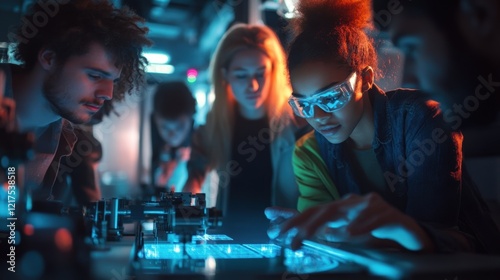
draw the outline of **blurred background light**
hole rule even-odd
[[[174,73],[175,69],[176,68],[172,65],[166,64],[150,64],[146,66],[146,72],[149,73],[169,74],[170,74]]]
[[[192,83],[196,82],[198,74],[198,71],[195,69],[193,68],[191,68],[187,70],[187,79],[188,83]]]
[[[143,55],[147,59],[150,64],[166,64],[170,62],[170,57],[168,54],[162,53],[144,52]]]

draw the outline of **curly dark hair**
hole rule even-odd
[[[359,73],[365,66],[371,66],[375,69],[377,65],[377,57],[373,41],[365,32],[364,28],[371,28],[371,2],[364,0],[309,0],[299,2],[298,10],[299,16],[291,22],[290,27],[296,36],[291,43],[288,50],[288,65],[289,71],[307,61],[322,61],[327,60],[347,66],[352,70]]]
[[[91,43],[98,43],[103,45],[107,52],[111,54],[115,60],[115,66],[122,68],[121,77],[114,87],[113,100],[122,100],[126,93],[131,93],[133,89],[138,89],[142,86],[144,79],[144,70],[148,60],[142,56],[142,47],[152,45],[151,41],[147,38],[148,28],[144,26],[144,20],[126,7],[120,9],[116,8],[106,0],[72,0],[60,1],[38,0],[32,5],[27,13],[22,19],[22,23],[16,27],[14,33],[9,34],[9,38],[15,40],[17,44],[14,52],[15,58],[21,62],[24,68],[30,69],[35,65],[39,51],[45,48],[53,50],[57,56],[57,63],[61,65],[71,56],[85,54],[88,50]]]
[[[154,112],[158,114],[160,117],[168,119],[174,119],[183,115],[187,115],[191,116],[195,114],[196,110],[196,100],[190,90],[184,82],[178,81],[173,81],[171,82],[163,82],[158,85],[154,94],[153,105]]]

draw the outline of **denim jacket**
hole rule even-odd
[[[493,222],[490,212],[474,184],[467,175],[465,170],[462,178],[462,133],[452,130],[444,120],[438,104],[416,90],[399,89],[385,93],[375,85],[369,92],[370,101],[373,106],[375,133],[372,145],[379,163],[384,173],[388,188],[386,193],[381,194],[388,202],[416,220],[429,235],[440,252],[453,252],[473,249],[480,252],[500,253],[500,231]],[[343,144],[332,145],[320,133],[315,132],[321,155],[326,164],[331,177],[341,195],[352,193],[362,194],[361,187],[350,166],[346,157]],[[453,237],[450,230],[463,235],[469,243],[470,247]]]
[[[461,175],[462,156],[461,152],[462,134],[453,130],[445,123],[437,102],[427,99],[426,96],[415,90],[401,89],[385,93],[375,85],[368,93],[373,107],[375,132],[372,145],[378,161],[384,173],[388,189],[386,193],[381,194],[388,202],[407,214],[420,221],[451,225],[456,225],[460,201]],[[327,165],[330,175],[340,194],[354,193],[361,194],[361,188],[344,152],[345,144],[330,144],[320,133],[316,132],[316,137],[324,160]]]

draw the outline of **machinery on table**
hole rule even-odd
[[[456,255],[454,261],[448,261],[452,256],[422,256],[372,250],[345,244],[335,244],[313,240],[305,240],[302,249],[291,251],[285,243],[267,240],[261,243],[251,243],[234,235],[234,240],[223,233],[221,212],[207,207],[204,194],[179,193],[162,193],[156,201],[140,201],[114,198],[89,204],[82,210],[67,208],[60,204],[49,203],[37,208],[44,211],[30,211],[24,217],[20,247],[16,248],[16,267],[19,271],[13,279],[177,279],[316,279],[339,279],[368,278],[376,276],[388,279],[400,279],[410,275],[422,280],[431,275],[440,275],[443,280],[451,274],[464,276],[468,273],[499,276],[500,258]],[[452,267],[446,264],[461,263]]]
[[[365,269],[360,266],[332,255],[309,248],[294,252],[280,245],[270,243],[250,244],[243,240],[234,239],[221,232],[222,218],[221,212],[213,208],[206,208],[205,194],[199,194],[167,192],[161,194],[157,201],[135,201],[115,198],[96,202],[86,207],[84,214],[88,231],[87,238],[97,251],[111,248],[110,255],[121,242],[105,242],[108,241],[131,240],[123,226],[134,222],[135,230],[129,235],[133,235],[129,273],[135,277],[142,278],[146,276],[173,276],[177,279],[205,276],[212,279],[235,274],[249,276],[258,272],[260,277],[281,275],[287,271],[297,273],[310,273],[333,270],[338,274],[347,273],[366,273]]]
[[[87,227],[90,231],[88,235],[93,245],[104,244],[106,240],[111,241],[116,241],[122,238],[124,229],[122,224],[130,222],[138,222],[135,234],[137,238],[143,238],[146,231],[153,235],[153,239],[174,242],[190,243],[193,236],[198,235],[204,235],[209,227],[221,226],[221,212],[213,208],[206,208],[205,194],[200,193],[194,194],[183,192],[166,192],[161,194],[159,201],[135,201],[123,199],[113,198],[109,200],[104,200],[92,203],[86,208],[85,213]]]

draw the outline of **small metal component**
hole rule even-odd
[[[121,239],[122,235],[119,225],[119,199],[113,197],[110,201],[110,208],[111,214],[110,212],[109,218],[108,237],[107,239],[111,241],[117,241]]]

